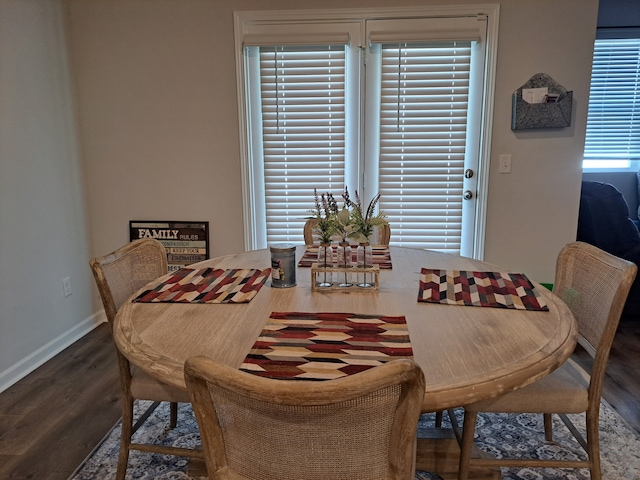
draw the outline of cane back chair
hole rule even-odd
[[[599,440],[599,414],[604,376],[610,351],[628,293],[637,272],[637,267],[634,263],[621,259],[584,242],[574,242],[564,246],[557,259],[554,293],[564,300],[574,315],[578,325],[578,342],[594,359],[589,373],[571,359],[546,377],[525,387],[492,399],[465,406],[458,480],[467,480],[470,465],[487,466],[516,466],[570,468],[589,468],[591,480],[601,480]],[[552,441],[552,413],[557,414],[587,453],[587,460],[514,458],[504,459],[471,458],[476,421],[479,412],[528,413],[543,413],[545,440]],[[586,413],[586,441],[566,415]],[[453,411],[448,412],[453,422]]]
[[[185,377],[200,430],[210,480],[336,480],[340,479],[379,480],[411,480],[415,473],[416,429],[425,390],[424,377],[419,367],[409,359],[395,360],[359,373],[334,380],[316,381],[268,379],[223,365],[204,357],[193,357],[185,363]]]
[[[132,443],[131,437],[162,401],[170,401],[170,428],[176,427],[177,418],[177,402],[190,402],[188,392],[161,383],[131,364],[115,345],[118,362],[122,395],[122,432],[116,479],[124,480],[130,450],[136,450],[188,457],[203,458],[203,453],[197,450],[150,444]],[[141,239],[132,242],[107,255],[89,260],[111,330],[119,308],[133,293],[147,283],[167,273],[167,262],[165,249],[161,243],[154,239]],[[135,399],[153,401],[146,411],[133,424],[133,407]]]
[[[390,242],[391,230],[388,222],[380,225],[375,225],[372,237],[372,245],[379,245],[388,246]],[[318,224],[318,218],[311,218],[306,221],[303,229],[303,233],[305,245],[311,245],[319,243],[317,235],[314,231]]]

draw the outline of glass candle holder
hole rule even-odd
[[[338,267],[346,269],[352,267],[352,248],[348,242],[340,242],[337,249],[337,261],[336,263]],[[338,286],[345,288],[353,286],[351,279],[351,273],[346,271],[342,272],[338,272],[337,275]]]
[[[372,248],[369,243],[361,243],[357,248],[357,267],[362,268],[373,268],[373,259]],[[362,281],[358,281],[358,287],[365,288],[369,288],[374,287],[374,282],[373,273],[359,272],[357,276],[362,277]]]
[[[357,266],[363,268],[369,268],[373,266],[373,262],[372,249],[371,245],[368,243],[360,243],[357,249]]]
[[[321,243],[318,248],[318,253],[317,262],[319,267],[324,268],[329,268],[333,267],[333,249],[330,243]],[[332,273],[330,272],[317,272],[315,280],[317,286],[325,288],[333,286],[331,279]]]

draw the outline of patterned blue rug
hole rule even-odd
[[[518,415],[484,414],[479,416],[476,434],[476,442],[480,448],[496,456],[531,456],[541,458],[585,458],[585,454],[560,420],[554,415],[554,430],[555,442],[551,444],[544,441],[541,415],[522,414]],[[602,476],[603,480],[640,480],[640,437],[607,405],[603,403],[600,418]],[[139,442],[146,438],[157,439],[168,445],[192,447],[200,442],[196,423],[190,404],[180,404],[178,426],[174,429],[168,429],[168,403],[160,406],[135,435]],[[131,451],[127,472],[127,479],[152,480],[200,480],[204,477],[192,477],[187,474],[187,458]],[[115,478],[119,445],[120,424],[119,422],[68,480],[103,480]],[[502,480],[590,480],[589,472],[585,469],[548,469],[512,468],[502,470]],[[420,420],[419,430],[433,426],[433,416],[424,414]],[[435,480],[440,477],[424,472],[416,472],[416,480]],[[570,416],[578,428],[584,431],[584,415]],[[518,445],[517,449],[503,447],[506,445]],[[142,401],[137,410],[145,405]]]

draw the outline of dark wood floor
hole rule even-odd
[[[620,323],[609,358],[603,392],[603,397],[626,421],[636,432],[640,433],[640,323],[640,318],[636,320],[624,320]],[[590,357],[583,351],[577,351],[573,358],[586,365],[590,361]]]
[[[0,479],[66,480],[69,476],[99,442],[120,417],[120,391],[116,357],[108,326],[106,322],[65,350],[0,395]]]
[[[99,442],[119,418],[120,413],[118,373],[114,351],[107,325],[103,324],[92,332],[0,395],[0,479],[66,480],[75,469]],[[637,364],[640,359],[640,322],[623,322],[619,328],[611,355],[603,396],[627,421],[636,431],[640,432],[640,369]],[[586,361],[582,355],[577,354],[579,361]]]

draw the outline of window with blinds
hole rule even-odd
[[[392,243],[396,245],[427,248],[456,253],[460,251],[463,193],[471,53],[471,42],[447,42],[443,43],[382,45],[382,60],[380,115],[379,177],[381,206],[393,227]]]
[[[314,187],[321,193],[331,191],[338,199],[344,188],[345,156],[345,45],[340,45],[292,47],[260,47],[261,104],[263,128],[263,152],[267,239],[269,243],[284,242],[301,242],[303,227],[310,210],[314,208],[313,197]]]
[[[624,168],[629,166],[631,161],[640,161],[640,39],[600,39],[595,41],[584,156],[584,168],[597,167]]]
[[[333,193],[341,206],[341,194],[347,186],[353,197],[356,189],[364,204],[380,192],[380,205],[391,226],[391,244],[481,256],[484,226],[475,222],[484,213],[485,205],[479,205],[476,194],[488,168],[480,159],[489,155],[490,121],[493,87],[487,68],[495,69],[498,6],[479,13],[475,7],[443,6],[428,8],[383,8],[338,12],[331,10],[263,12],[236,12],[235,17],[239,93],[246,248],[265,248],[272,243],[303,243],[303,226],[314,207],[314,190]]]

